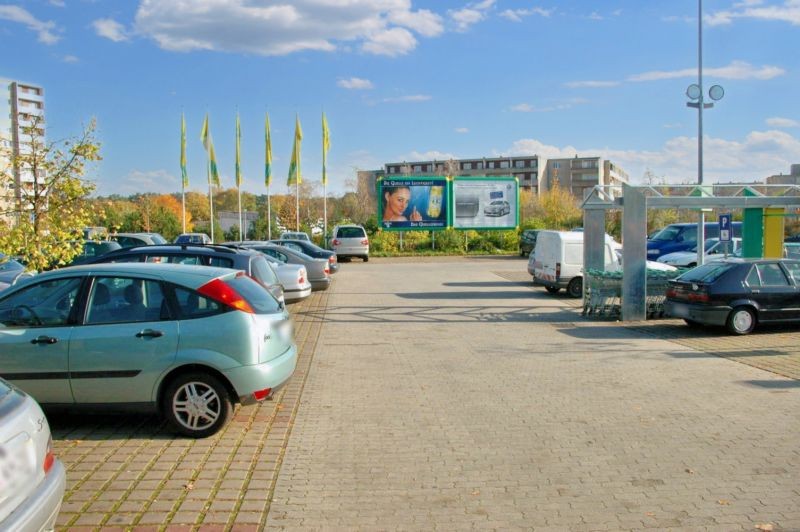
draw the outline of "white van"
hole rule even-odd
[[[550,293],[556,293],[562,288],[566,288],[568,294],[572,297],[582,297],[583,293],[582,275],[584,252],[584,233],[575,231],[566,232],[545,230],[538,233],[535,248],[529,259],[528,266],[528,271],[533,277],[534,284],[543,285]],[[620,269],[619,259],[615,251],[621,246],[606,234],[604,250],[604,269],[610,271]]]

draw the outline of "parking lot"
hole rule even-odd
[[[773,530],[800,530],[800,332],[773,327],[741,339],[713,329],[692,330],[673,320],[630,324],[581,318],[579,302],[531,287],[523,259],[504,258],[358,259],[343,265],[330,289],[292,307],[301,357],[294,377],[273,401],[239,410],[234,422],[215,437],[198,441],[176,438],[153,416],[50,415],[57,454],[68,468],[68,489],[58,522],[62,529],[208,530],[309,529],[517,529],[610,530],[652,528],[742,530],[771,526]]]

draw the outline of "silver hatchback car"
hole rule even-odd
[[[0,531],[53,530],[66,486],[66,475],[64,465],[54,456],[49,425],[41,409],[34,399],[0,378]]]
[[[365,262],[369,260],[369,242],[367,234],[363,226],[357,225],[342,225],[334,227],[333,237],[331,244],[332,249],[337,255],[339,259],[354,257],[359,257]]]

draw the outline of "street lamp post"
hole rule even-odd
[[[703,194],[703,109],[709,109],[714,106],[714,102],[705,102],[703,92],[702,61],[702,0],[698,0],[698,83],[689,85],[686,91],[686,95],[691,101],[686,103],[687,107],[698,108],[698,183],[701,195]],[[697,236],[697,265],[702,265],[704,261],[705,235],[704,236],[705,213],[701,208],[699,218]],[[719,85],[713,85],[709,90],[709,99],[716,101],[720,100],[724,95],[724,89]]]

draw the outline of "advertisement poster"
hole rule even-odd
[[[398,179],[384,179],[380,181],[379,192],[379,219],[382,228],[388,230],[438,230],[447,228],[448,216],[448,187],[446,178],[402,178]]]
[[[453,226],[457,229],[514,229],[518,224],[518,184],[515,178],[456,178],[453,184],[453,195],[454,201]]]

